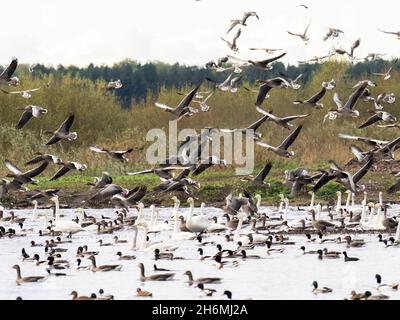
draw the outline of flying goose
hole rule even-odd
[[[285,81],[289,83],[291,88],[295,90],[297,90],[301,88],[301,85],[298,83],[299,81],[303,76],[302,72],[301,74],[300,74],[294,79],[291,78],[282,72],[279,72],[280,77],[284,79]]]
[[[138,265],[140,269],[140,279],[142,282],[147,281],[165,281],[170,280],[174,277],[175,273],[170,273],[154,274],[149,276],[145,276],[145,271],[143,263],[139,263]]]
[[[385,145],[389,143],[389,141],[379,140],[365,137],[361,137],[344,134],[338,134],[339,138],[343,139],[359,141],[364,143],[371,147],[380,149]]]
[[[134,150],[133,148],[129,148],[126,150],[108,150],[108,149],[96,146],[90,146],[89,149],[94,152],[99,153],[106,153],[110,158],[123,162],[127,162],[130,160],[125,155],[130,153]]]
[[[271,55],[278,51],[283,51],[283,49],[279,49],[265,48],[249,48],[249,50],[256,51],[265,51],[266,53]]]
[[[232,42],[230,42],[227,40],[221,37],[221,41],[222,39],[233,52],[237,52],[239,50],[236,43],[237,39],[240,37],[241,33],[241,29],[238,29],[237,33],[235,35],[232,40]]]
[[[55,164],[59,164],[63,161],[60,158],[54,155],[50,154],[45,154],[38,152],[35,153],[36,157],[26,163],[26,165],[30,165],[42,162],[51,162]]]
[[[16,86],[19,85],[20,82],[18,78],[14,76],[13,78],[13,75],[18,65],[18,61],[17,58],[13,58],[10,64],[0,75],[0,85]]]
[[[22,129],[26,124],[32,117],[39,118],[43,115],[47,113],[49,111],[46,109],[38,106],[32,105],[27,105],[29,106],[17,108],[19,109],[17,110],[24,110],[18,123],[16,126],[17,129]]]
[[[300,37],[300,38],[306,45],[308,44],[310,39],[309,38],[307,35],[308,30],[311,23],[311,20],[310,20],[305,30],[302,34],[290,32],[291,31],[287,31],[289,35]]]
[[[227,163],[225,162],[227,161],[217,158],[219,157],[213,156],[211,156],[206,159],[201,160],[197,165],[192,172],[192,175],[195,176],[199,175],[209,168],[213,166],[219,166],[219,168],[225,168]]]
[[[194,115],[194,114],[198,112],[196,109],[192,108],[189,106],[196,94],[200,87],[200,85],[197,85],[194,89],[187,94],[180,102],[176,108],[174,108],[167,106],[167,105],[156,102],[155,105],[160,108],[170,113],[174,116],[176,120],[180,120],[184,117],[190,117]]]
[[[294,142],[298,136],[302,128],[302,125],[298,127],[291,133],[289,135],[279,146],[275,147],[267,144],[267,143],[260,141],[256,141],[257,144],[272,151],[278,155],[283,157],[290,158],[294,156],[296,154],[292,151],[288,152],[288,149]]]
[[[290,122],[298,119],[302,119],[308,117],[309,115],[310,114],[304,115],[297,115],[285,117],[281,118],[272,114],[272,112],[268,112],[262,109],[257,106],[256,109],[259,112],[268,117],[267,121],[272,121],[278,125],[286,129],[290,130],[293,126],[294,125],[288,122]]]
[[[332,291],[332,289],[327,287],[323,287],[319,288],[318,285],[317,281],[314,281],[312,284],[314,288],[313,288],[312,292],[315,294],[324,293],[331,293]]]
[[[47,167],[49,163],[48,162],[44,162],[39,166],[31,170],[24,173],[10,161],[9,160],[5,160],[5,164],[6,166],[12,173],[7,174],[6,177],[11,177],[15,183],[19,184],[22,186],[24,184],[36,184],[36,180],[32,178],[37,176],[43,172]]]
[[[324,123],[328,118],[331,120],[335,120],[339,115],[343,115],[353,117],[359,117],[359,111],[352,109],[356,104],[358,100],[362,95],[368,85],[376,86],[371,81],[367,80],[365,81],[361,81],[354,87],[358,87],[350,96],[345,104],[341,101],[339,95],[335,92],[333,99],[337,106],[337,109],[331,109],[324,118]]]
[[[314,56],[314,57],[307,60],[302,61],[298,61],[299,64],[310,64],[312,63],[321,64],[325,63],[326,60],[325,59],[329,58],[333,55],[329,54],[328,55],[322,56]]]
[[[247,61],[251,64],[256,68],[263,71],[268,71],[272,70],[272,66],[270,66],[271,63],[276,61],[280,59],[286,55],[287,53],[285,52],[275,57],[259,61],[249,60]]]
[[[382,77],[385,81],[390,79],[391,77],[391,73],[393,68],[391,66],[386,72],[382,73],[371,73],[374,75]]]
[[[314,192],[318,191],[319,189],[331,180],[335,180],[346,188],[356,194],[357,189],[363,189],[363,186],[360,187],[356,184],[362,179],[372,166],[374,160],[370,159],[364,166],[360,168],[358,172],[352,176],[351,174],[347,172],[342,169],[335,163],[331,160],[331,166],[330,170],[326,171],[322,171],[322,176],[314,186],[313,189]]]
[[[181,170],[185,168],[186,167],[172,166],[170,167],[154,168],[141,171],[137,172],[128,172],[127,174],[132,176],[146,174],[152,173],[158,176],[163,181],[165,181],[173,178],[174,177],[171,171],[176,170]]]
[[[114,271],[119,271],[122,269],[122,265],[105,265],[97,266],[96,264],[96,260],[94,255],[90,255],[88,259],[90,259],[92,263],[91,270],[91,271],[96,272],[104,272],[111,271],[116,270]]]
[[[384,31],[378,28],[378,31],[382,32],[386,34],[389,34],[397,36],[397,37],[400,41],[400,31],[396,32]]]
[[[374,53],[368,53],[368,54],[364,59],[364,61],[368,62],[369,61],[373,61],[378,59],[385,55],[386,54]]]
[[[106,89],[108,90],[112,90],[119,89],[123,86],[121,80],[119,79],[115,81],[111,81],[106,84]]]
[[[242,19],[237,19],[231,20],[231,24],[227,32],[225,33],[227,34],[236,26],[238,25],[247,26],[246,23],[247,19],[252,16],[256,17],[259,21],[259,17],[256,12],[252,11],[248,12],[245,12],[243,15]]]
[[[261,139],[262,135],[262,134],[257,132],[258,128],[270,117],[265,115],[266,116],[264,116],[249,126],[250,127],[239,129],[220,129],[221,132],[231,133],[234,132],[239,131],[243,133],[244,134],[246,134],[247,130],[253,130],[253,137],[256,141],[257,140]]]
[[[309,9],[309,6],[308,6],[304,4],[301,4],[296,7],[303,7],[305,9]]]
[[[223,64],[228,62],[229,58],[228,56],[223,56],[225,57],[221,57],[216,60],[212,60],[206,63],[206,65],[205,65],[207,69],[212,69],[218,72],[222,69]]]
[[[312,183],[315,179],[320,177],[320,175],[312,176],[308,173],[308,171],[303,168],[298,168],[296,169],[290,170],[286,170],[285,173],[285,180],[284,185],[290,188],[291,188],[291,195],[292,197],[296,197],[300,192],[303,187]]]
[[[129,190],[115,184],[109,184],[103,188],[98,191],[97,193],[90,197],[90,201],[99,202],[101,202],[109,199],[113,196],[117,194],[127,195],[129,192]]]
[[[316,94],[307,100],[303,101],[301,100],[297,100],[292,103],[296,105],[300,104],[317,108],[317,109],[321,109],[324,107],[323,103],[319,102],[325,95],[327,90],[332,90],[336,85],[335,81],[333,79],[329,82],[323,82],[322,85],[322,89]]]
[[[62,166],[54,175],[50,180],[51,181],[57,180],[58,179],[66,174],[70,171],[72,170],[76,170],[80,172],[84,171],[87,169],[87,165],[72,161],[68,162],[62,162],[58,165]]]
[[[264,186],[269,186],[269,184],[264,181],[267,176],[272,168],[272,164],[271,162],[267,162],[263,168],[258,174],[257,176],[250,176],[243,178],[242,177],[242,181],[249,181],[254,185],[259,187]]]
[[[147,187],[143,186],[138,186],[128,192],[126,195],[122,194],[116,194],[111,197],[111,203],[112,203],[118,207],[120,207],[124,208],[129,211],[129,205],[136,205],[140,204],[139,202],[145,195],[147,191]]]
[[[68,116],[68,117],[61,125],[57,130],[53,132],[51,131],[47,131],[45,132],[53,135],[50,139],[46,144],[47,145],[52,145],[58,142],[63,139],[66,139],[70,141],[73,141],[77,139],[78,135],[76,132],[71,132],[70,129],[74,121],[74,115],[72,114]]]
[[[360,46],[362,40],[358,39],[352,44],[350,51],[350,53],[345,50],[341,49],[335,49],[335,51],[334,52],[340,55],[342,55],[347,54],[350,58],[354,60],[354,50]]]
[[[22,277],[21,274],[21,270],[19,265],[14,265],[12,268],[16,270],[17,274],[16,282],[18,286],[19,285],[23,283],[25,283],[38,282],[46,280],[46,277],[42,276],[36,276]]]
[[[323,39],[325,41],[326,41],[330,38],[335,38],[339,37],[340,33],[345,33],[342,30],[334,28],[329,28],[328,32],[326,34]]]
[[[206,277],[194,279],[191,271],[187,271],[183,274],[188,276],[188,281],[189,285],[191,285],[195,283],[200,284],[198,283],[204,284],[221,283],[221,281],[222,279],[218,277]]]
[[[92,186],[93,189],[101,189],[107,186],[108,185],[112,184],[113,180],[109,173],[107,172],[102,172],[102,174],[101,178],[97,177],[94,178],[94,182],[89,182],[88,185]]]
[[[375,123],[380,121],[389,122],[394,122],[398,119],[389,113],[384,111],[377,111],[379,112],[375,112],[373,116],[371,117],[364,123],[360,126],[358,128],[360,129],[365,128]]]
[[[235,93],[238,91],[238,87],[241,82],[243,78],[243,76],[241,76],[233,77],[233,73],[232,73],[221,83],[217,83],[217,81],[212,79],[208,77],[206,77],[207,82],[208,81],[216,84],[216,88],[224,92],[228,92]]]
[[[274,88],[286,88],[290,87],[290,84],[284,79],[280,77],[276,78],[275,78],[267,80],[257,80],[256,83],[259,84],[261,83],[255,105],[257,106],[261,106],[264,101],[267,97],[270,90]]]
[[[1,89],[0,89],[3,93],[7,94],[11,94],[11,95],[15,94],[16,95],[20,95],[22,98],[27,99],[31,98],[32,97],[31,93],[34,92],[35,92],[41,89],[41,87],[37,87],[39,88],[27,89],[29,90],[12,91],[8,91]]]

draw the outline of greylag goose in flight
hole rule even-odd
[[[125,155],[130,153],[135,149],[131,148],[130,148],[126,150],[109,150],[101,147],[95,146],[90,146],[89,149],[94,152],[99,153],[106,153],[110,158],[123,162],[127,162],[130,160]]]
[[[282,51],[284,50],[282,49],[266,48],[249,48],[249,50],[254,51],[265,51],[266,53],[271,55],[275,53],[275,52]]]
[[[249,126],[250,127],[239,129],[220,129],[221,132],[230,133],[240,131],[244,134],[246,134],[246,131],[249,130],[253,130],[253,138],[254,140],[258,140],[262,137],[261,133],[258,133],[257,131],[262,124],[270,117],[268,116],[264,116]]]
[[[18,63],[18,62],[17,58],[13,58],[10,64],[0,75],[0,85],[4,85],[15,86],[19,85],[20,82],[18,78],[14,76],[13,78],[13,75],[17,67]]]
[[[335,38],[339,37],[341,33],[345,33],[341,30],[336,28],[329,28],[329,29],[326,35],[324,36],[323,40],[326,41],[331,38]]]
[[[138,205],[139,203],[147,193],[147,187],[145,186],[138,186],[131,190],[125,195],[119,194],[117,194],[111,197],[111,202],[118,207],[120,207],[124,208],[129,211],[129,206],[134,205]]]
[[[385,79],[385,81],[390,79],[391,77],[391,73],[393,68],[391,67],[386,71],[388,72],[382,73],[372,73],[372,74],[383,78],[384,81]]]
[[[51,154],[45,154],[38,152],[34,154],[37,156],[26,163],[26,165],[30,165],[35,164],[42,162],[51,162],[55,164],[60,164],[62,161],[59,157]]]
[[[207,97],[204,97],[198,100],[193,100],[194,103],[198,103],[202,112],[206,112],[210,111],[210,107],[211,108],[207,103],[207,101],[211,98],[214,93],[215,92],[211,92]]]
[[[312,64],[310,63],[322,64],[326,61],[325,59],[329,58],[333,55],[325,55],[325,56],[318,57],[320,56],[315,56],[312,58],[308,60],[302,61],[298,61],[299,64]]]
[[[298,196],[298,195],[303,187],[312,183],[313,183],[314,179],[318,178],[322,175],[312,176],[310,175],[306,169],[302,168],[296,168],[298,169],[290,170],[286,170],[285,173],[285,180],[284,185],[290,188],[291,190],[291,196],[294,197]]]
[[[238,52],[239,48],[238,48],[236,43],[238,38],[240,37],[241,33],[241,29],[238,29],[237,33],[235,35],[232,40],[232,42],[230,42],[227,40],[221,37],[221,40],[223,40],[233,52]]]
[[[121,80],[119,79],[115,81],[111,81],[107,83],[106,88],[108,90],[113,90],[121,88],[123,86]]]
[[[372,116],[364,123],[360,126],[359,125],[359,129],[365,128],[375,123],[380,121],[389,122],[394,122],[398,119],[389,113],[384,111],[377,111],[379,112],[375,112],[373,116]]]
[[[294,33],[289,31],[287,31],[290,35],[299,37],[306,45],[308,44],[310,39],[309,38],[307,35],[308,30],[311,23],[311,20],[310,20],[305,30],[302,34],[298,33]]]
[[[337,106],[337,109],[330,110],[324,118],[324,123],[328,119],[333,120],[337,119],[337,117],[341,115],[353,117],[359,117],[359,111],[353,109],[358,100],[362,95],[364,91],[368,85],[375,85],[368,80],[365,81],[361,81],[354,87],[358,87],[355,92],[351,94],[348,100],[345,104],[340,100],[339,95],[335,92],[333,99]]]
[[[76,140],[78,136],[77,132],[71,132],[70,129],[74,121],[74,115],[72,114],[68,116],[68,117],[61,125],[57,130],[53,132],[51,131],[46,131],[46,133],[52,134],[52,136],[48,142],[47,141],[46,145],[52,145],[58,142],[63,139],[68,139],[66,140],[72,141]]]
[[[238,91],[238,87],[243,78],[243,76],[240,76],[232,78],[233,77],[233,73],[231,73],[226,80],[221,83],[216,83],[218,82],[208,77],[206,77],[207,82],[208,81],[216,84],[216,88],[224,92],[226,92],[228,91],[232,93],[236,93]]]
[[[176,108],[172,108],[164,104],[163,104],[156,102],[155,105],[160,108],[170,113],[178,120],[182,119],[184,117],[188,117],[192,116],[199,111],[189,106],[196,94],[200,87],[200,84],[199,84],[183,98]]]
[[[271,162],[267,162],[261,171],[255,177],[251,175],[247,177],[242,178],[242,181],[250,181],[254,186],[259,187],[266,186],[270,186],[270,184],[269,184],[264,181],[267,176],[271,170],[272,168],[272,164]]]
[[[400,41],[400,31],[395,32],[385,31],[382,30],[378,28],[378,31],[383,32],[381,33],[389,34],[397,36],[397,37]]]
[[[276,123],[278,125],[282,127],[290,130],[293,126],[294,125],[288,122],[290,122],[299,119],[305,118],[309,116],[309,114],[305,115],[297,115],[280,118],[272,114],[272,112],[268,112],[256,106],[256,110],[262,114],[266,116],[268,116],[268,121],[272,121]]]
[[[50,180],[51,181],[57,180],[58,179],[66,174],[70,171],[72,170],[76,170],[81,172],[86,170],[87,169],[87,165],[72,161],[69,162],[63,162],[59,164],[63,167],[61,167]]]
[[[24,127],[29,121],[32,117],[38,118],[47,113],[49,111],[46,109],[38,106],[32,105],[27,105],[29,106],[17,108],[19,109],[17,110],[24,110],[24,111],[21,116],[17,125],[16,126],[17,129],[20,129]]]
[[[14,181],[22,185],[22,184],[26,184],[30,183],[35,184],[37,180],[33,179],[33,178],[37,176],[43,172],[47,167],[49,163],[48,162],[44,162],[39,166],[31,170],[24,173],[10,161],[5,159],[5,163],[6,167],[13,173],[8,173],[6,177],[10,177],[14,179]]]
[[[109,184],[103,188],[98,191],[97,193],[90,197],[89,201],[100,202],[110,199],[113,196],[117,194],[121,194],[125,196],[129,193],[129,190],[115,184]]]
[[[272,151],[278,155],[283,157],[290,158],[294,156],[296,154],[292,151],[288,151],[288,149],[294,142],[298,136],[302,128],[302,125],[298,127],[291,133],[289,135],[279,146],[275,147],[267,144],[267,143],[260,141],[256,141],[257,144],[267,149]]]
[[[8,91],[1,89],[0,89],[3,93],[8,94],[12,94],[19,95],[23,98],[28,99],[32,97],[31,93],[34,92],[35,92],[41,89],[41,87],[36,88],[27,90],[15,91]]]
[[[352,45],[350,49],[350,53],[345,50],[341,49],[335,49],[335,53],[342,55],[346,54],[353,60],[355,59],[354,54],[354,50],[360,46],[361,42],[360,38],[359,40],[358,38]]]
[[[400,179],[398,180],[389,188],[387,192],[390,194],[392,194],[397,193],[400,189]],[[400,175],[399,173],[395,175],[395,177],[399,177]]]
[[[243,19],[237,19],[231,20],[231,24],[227,32],[225,33],[228,34],[234,28],[238,25],[247,26],[246,22],[249,17],[253,16],[257,18],[259,21],[259,17],[256,12],[252,11],[248,12],[245,12],[242,18]]]
[[[296,7],[303,7],[305,9],[309,9],[309,6],[308,6],[304,4],[301,4]]]
[[[260,61],[258,61],[248,60],[248,62],[252,64],[255,68],[260,69],[258,70],[268,71],[272,70],[272,66],[270,66],[271,63],[276,61],[280,59],[286,55],[287,53],[285,52],[281,54],[281,55]]]
[[[89,182],[88,185],[92,186],[93,189],[101,189],[107,186],[108,185],[112,184],[113,180],[109,173],[107,172],[102,172],[102,176],[101,178],[97,177],[94,178],[94,182]]]
[[[248,66],[251,64],[247,61],[249,60],[240,59],[240,58],[229,55],[228,56],[228,63],[232,65],[232,67],[231,68],[227,68],[224,70],[229,70],[233,69],[233,72],[236,73],[241,73],[243,68]]]
[[[295,79],[293,79],[289,77],[285,74],[281,72],[279,72],[280,77],[284,79],[285,81],[289,83],[291,88],[295,90],[297,90],[301,88],[301,85],[297,82],[299,82],[303,75],[303,74],[298,75]]]
[[[270,90],[274,88],[286,88],[290,87],[290,83],[288,82],[284,79],[280,77],[277,77],[279,78],[275,78],[266,80],[257,80],[256,83],[259,84],[261,83],[261,87],[260,85],[257,98],[255,105],[257,106],[261,106],[264,101],[267,97]]]
[[[372,166],[374,160],[370,159],[357,173],[352,176],[351,174],[345,171],[332,161],[331,161],[331,168],[327,171],[322,171],[322,176],[314,186],[313,189],[314,192],[318,191],[319,189],[327,183],[332,180],[336,180],[337,182],[341,184],[347,189],[354,193],[355,193],[359,190],[364,191],[362,190],[366,188],[363,186],[358,186],[358,182],[362,179]]]
[[[373,61],[379,59],[386,54],[373,53],[369,53],[364,59],[364,61],[368,62],[369,61]]]
[[[230,68],[223,68],[223,64],[228,62],[229,59],[228,56],[224,56],[224,57],[219,58],[215,61],[216,60],[212,60],[206,63],[206,68],[209,69],[215,70],[217,72],[221,72],[225,71]]]
[[[158,186],[153,189],[153,193],[157,194],[158,193],[179,192],[183,192],[189,195],[190,195],[189,188],[190,187],[195,187],[193,188],[199,189],[200,187],[200,183],[192,179],[188,178],[184,178],[179,180],[177,179],[172,179]]]
[[[389,141],[378,140],[370,138],[365,137],[361,137],[344,134],[338,134],[339,138],[349,140],[353,140],[362,142],[371,147],[380,149],[384,147],[385,145],[389,143]]]
[[[293,104],[298,105],[300,104],[317,108],[317,109],[321,109],[324,107],[323,103],[319,102],[325,95],[327,90],[332,90],[336,85],[335,81],[333,79],[329,82],[323,82],[322,85],[322,89],[316,94],[307,100],[303,101],[301,100],[297,100],[293,102]]]
[[[170,167],[154,168],[141,171],[137,172],[129,172],[126,174],[132,176],[152,173],[156,175],[163,181],[165,181],[173,178],[173,173],[170,172],[174,170],[179,170],[186,169],[185,167],[173,166]]]

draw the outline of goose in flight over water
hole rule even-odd
[[[56,131],[47,131],[45,132],[53,135],[50,139],[46,144],[47,145],[52,145],[58,142],[63,139],[68,139],[66,140],[72,141],[76,140],[78,136],[77,132],[71,132],[70,129],[74,121],[74,116],[72,113],[61,125]]]
[[[310,20],[305,30],[302,34],[298,33],[294,33],[289,31],[287,31],[290,35],[299,37],[307,46],[309,44],[309,40],[310,40],[308,36],[307,37],[307,33],[311,23],[311,20]]]
[[[10,64],[0,75],[0,85],[16,86],[19,85],[20,82],[18,78],[14,76],[13,75],[18,65],[18,61],[17,58],[13,58]]]
[[[20,110],[24,110],[18,123],[16,126],[17,129],[22,129],[29,121],[32,117],[38,118],[45,114],[47,114],[48,110],[44,108],[37,106],[33,105],[29,105],[25,107],[20,107],[16,109]]]
[[[129,148],[126,150],[110,150],[96,146],[90,146],[89,149],[94,152],[99,153],[106,153],[110,158],[123,162],[127,162],[130,160],[125,156],[130,153],[134,150],[133,148]]]
[[[267,143],[260,141],[256,141],[257,144],[272,151],[278,155],[283,157],[290,158],[294,156],[296,154],[292,151],[288,151],[288,149],[294,142],[298,136],[302,128],[302,125],[301,125],[295,129],[279,146],[275,147],[267,144]]]

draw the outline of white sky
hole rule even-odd
[[[15,0],[2,3],[2,16],[0,64],[9,63],[11,57],[16,55],[21,63],[72,64],[83,66],[91,62],[112,64],[128,57],[143,62],[158,60],[171,63],[179,62],[183,64],[203,64],[211,59],[232,53],[220,39],[228,29],[231,19],[241,18],[244,11],[256,11],[260,17],[259,21],[252,17],[247,21],[248,27],[242,27],[242,34],[238,41],[240,51],[237,56],[241,58],[265,58],[265,53],[247,51],[248,47],[277,47],[287,49],[288,55],[281,61],[294,63],[298,60],[308,59],[315,55],[323,55],[334,46],[349,50],[350,45],[360,36],[362,43],[355,53],[358,58],[371,52],[386,53],[388,58],[399,54],[400,41],[396,37],[378,32],[376,28],[392,31],[400,30],[398,15],[400,5],[399,1],[387,0],[362,2],[357,0],[347,1],[331,1],[308,0],[303,2],[295,0],[199,0],[55,0]],[[302,33],[311,17],[312,21],[309,32],[312,44],[305,46],[300,39],[288,35],[286,30]],[[330,40],[324,43],[321,38],[330,26],[342,29],[346,33],[338,40]],[[304,3],[310,6],[309,11],[296,5]],[[231,32],[226,38],[231,40],[235,32]]]

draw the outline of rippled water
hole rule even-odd
[[[139,275],[138,262],[143,262],[146,268],[146,274],[153,274],[152,266],[155,262],[152,253],[134,251],[130,250],[134,230],[129,229],[106,235],[84,232],[73,235],[73,244],[63,244],[58,246],[69,249],[62,257],[71,261],[71,268],[65,271],[68,277],[49,277],[45,282],[15,285],[16,272],[10,267],[15,264],[21,264],[22,276],[46,275],[45,266],[37,266],[31,262],[22,262],[21,249],[25,248],[32,257],[36,252],[45,260],[44,247],[31,248],[29,242],[33,240],[40,244],[49,237],[38,237],[37,232],[42,226],[42,222],[31,222],[31,210],[17,210],[15,215],[28,218],[23,228],[33,228],[25,238],[0,238],[0,299],[15,299],[18,295],[25,299],[71,299],[70,292],[75,289],[81,295],[88,295],[102,288],[107,293],[112,293],[116,299],[138,299],[134,294],[138,287],[151,291],[156,299],[197,299],[201,297],[200,290],[193,286],[189,286],[183,273],[187,270],[191,270],[195,278],[200,277],[215,276],[223,278],[222,284],[205,285],[206,288],[213,288],[217,290],[211,299],[221,299],[224,290],[231,290],[234,299],[342,299],[348,297],[352,289],[358,292],[369,290],[376,294],[375,273],[381,274],[385,283],[400,282],[400,259],[399,248],[385,248],[383,244],[378,242],[376,234],[366,234],[355,236],[365,240],[368,244],[361,248],[346,249],[346,244],[328,244],[308,243],[303,235],[290,235],[290,241],[296,241],[295,245],[285,247],[285,253],[268,255],[264,246],[247,251],[249,255],[260,255],[263,259],[242,261],[239,257],[240,265],[236,268],[217,269],[213,260],[199,261],[197,249],[199,245],[196,240],[175,242],[179,249],[173,254],[187,258],[173,261],[161,260],[156,262],[157,266],[173,270],[176,274],[173,281],[163,282],[140,282]],[[122,271],[98,272],[76,270],[76,247],[87,243],[89,250],[100,250],[96,264],[123,264]],[[361,261],[344,263],[343,259],[319,261],[316,255],[303,255],[299,249],[301,245],[305,245],[308,251],[326,247],[330,250],[340,251],[347,250],[349,255],[358,257]],[[214,241],[222,244],[224,249],[236,249],[235,243],[225,241],[222,234],[205,237],[204,241]],[[333,289],[333,293],[316,295],[312,294],[312,283],[315,279],[322,286],[327,286]],[[97,241],[112,242],[115,234],[121,239],[129,240],[128,244],[117,244],[107,247],[99,247]],[[113,211],[109,209],[97,210],[88,209],[86,214],[98,217],[102,215],[112,215]],[[134,254],[137,258],[132,261],[118,261],[116,251],[126,254]],[[382,292],[394,299],[400,298],[400,293],[387,288]],[[160,209],[160,221],[169,218],[172,209]],[[205,212],[210,215],[222,215],[222,209],[206,208]],[[73,219],[76,215],[73,210],[62,210],[65,219]],[[216,253],[215,246],[204,246],[205,255],[212,255]],[[150,234],[151,239],[162,239],[168,241],[168,234],[164,232],[159,235]],[[304,213],[299,212],[289,215],[289,219],[303,217]],[[150,210],[144,209],[144,217],[148,217]],[[249,226],[242,230],[244,234],[249,231]],[[82,258],[84,266],[90,261]],[[0,223],[4,227],[9,228],[8,223]],[[398,207],[394,207],[392,211],[397,212]],[[141,242],[141,232],[137,240]],[[18,229],[16,225],[11,226]]]

